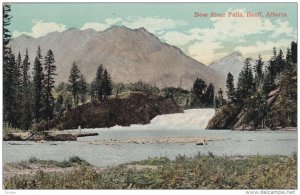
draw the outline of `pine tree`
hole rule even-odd
[[[3,52],[5,52],[5,49],[6,51],[8,45],[11,38],[11,34],[9,30],[8,31],[7,26],[11,25],[10,24],[10,21],[12,17],[10,14],[11,10],[11,5],[6,3],[3,3]]]
[[[71,92],[73,96],[73,100],[76,107],[77,106],[79,102],[79,98],[80,84],[80,71],[76,63],[74,61],[71,69],[70,72],[69,81],[68,79],[69,85],[69,87],[68,87]]]
[[[81,103],[85,103],[86,99],[86,95],[88,92],[88,85],[84,76],[82,75],[80,75],[79,84],[79,94]]]
[[[280,49],[278,54],[276,58],[276,75],[277,75],[285,68],[285,64],[284,57],[282,50]]]
[[[297,43],[293,41],[291,44],[291,53],[292,61],[293,63],[297,63]]]
[[[286,58],[285,60],[286,66],[285,64],[285,69],[288,69],[284,71],[293,71],[294,68],[296,68],[296,63],[293,62],[293,58],[292,53],[290,48],[287,48]],[[292,48],[292,43],[291,46]]]
[[[55,73],[56,69],[55,61],[53,52],[50,49],[47,53],[46,57],[45,55],[44,70],[44,83],[45,89],[44,100],[45,106],[43,112],[44,117],[47,121],[48,120],[53,118],[54,104],[54,99],[52,93],[52,89],[54,88],[54,84],[55,82],[53,76],[58,75]]]
[[[105,68],[103,75],[102,88],[103,86],[103,98],[104,100],[108,98],[108,96],[112,94],[112,82],[110,76]]]
[[[197,78],[193,85],[192,92],[192,98],[191,105],[192,107],[196,107],[203,106],[203,96],[207,87],[206,83],[201,79],[199,79]]]
[[[220,87],[217,93],[217,96],[215,98],[215,108],[217,109],[222,107],[226,102],[223,96],[223,92],[221,88]]]
[[[3,92],[4,100],[4,109],[3,111],[4,121],[8,123],[10,126],[15,127],[19,127],[19,118],[18,118],[20,110],[19,104],[19,100],[20,94],[18,93],[19,87],[19,80],[18,78],[19,72],[15,58],[15,55],[11,53],[11,48],[7,51],[9,52],[7,66],[4,68],[7,74],[4,74],[4,84],[3,82],[4,88]]]
[[[99,101],[103,101],[103,93],[104,95],[103,88],[103,84],[102,86],[103,80],[103,70],[104,72],[102,64],[98,67],[97,71],[94,85],[96,86],[94,86],[96,93],[96,97],[98,100]]]
[[[97,100],[98,99],[97,96],[97,88],[96,79],[95,79],[91,82],[90,87],[91,85],[90,94],[91,101]]]
[[[237,85],[237,96],[239,101],[243,102],[249,95],[253,93],[255,88],[254,86],[254,82],[251,65],[250,62],[250,58],[246,58],[244,62],[244,67],[240,73]]]
[[[229,99],[232,103],[235,97],[235,94],[234,81],[233,75],[229,72],[227,76],[226,82],[227,92],[226,91],[228,99]]]
[[[28,53],[28,51],[26,48],[26,52],[22,65],[22,87],[21,106],[21,128],[27,130],[30,128],[32,120],[32,116],[31,99],[31,94],[32,96],[31,89],[30,75],[29,73],[30,65]]]
[[[39,46],[38,48],[37,55],[34,62],[33,75],[33,93],[34,91],[33,97],[34,101],[33,106],[33,110],[34,114],[33,114],[35,123],[36,122],[40,122],[42,116],[41,115],[42,108],[43,104],[43,92],[44,88],[43,84],[44,78],[43,68],[41,60],[42,60],[41,50]]]
[[[213,106],[214,102],[214,86],[211,82],[206,89],[202,99],[203,104],[206,106]]]
[[[256,63],[254,67],[255,77],[254,79],[255,81],[257,87],[262,80],[263,78],[263,73],[262,69],[264,64],[262,60],[261,56],[259,53],[258,60],[257,58]]]
[[[20,120],[22,112],[21,108],[22,100],[22,89],[23,91],[22,84],[22,77],[23,79],[22,72],[22,60],[20,52],[19,51],[18,56],[16,61],[15,76],[16,79],[14,79],[16,88],[16,93],[15,103],[16,101],[15,114],[14,112],[15,117],[14,121],[15,127],[20,128],[21,126],[21,122]]]
[[[13,95],[13,89],[12,80],[10,80],[14,78],[12,76],[13,71],[12,62],[14,61],[13,58],[11,50],[8,46],[9,42],[11,38],[11,34],[7,27],[10,25],[10,21],[12,17],[10,15],[11,9],[9,4],[5,3],[3,5],[3,51],[2,49],[3,55],[3,118],[4,122],[6,122],[10,125],[14,125],[14,121],[11,117],[13,113],[12,112],[12,102],[11,102]]]
[[[289,48],[287,48],[286,59],[286,61],[292,63],[292,58],[291,49]]]

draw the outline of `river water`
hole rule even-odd
[[[195,109],[187,110],[181,114],[172,114],[159,116],[153,119],[149,125],[133,125],[129,127],[122,127],[118,126],[110,128],[94,129],[84,129],[83,132],[98,132],[98,136],[78,138],[78,142],[46,142],[42,143],[36,142],[3,142],[3,162],[15,162],[23,160],[27,160],[31,157],[36,157],[41,159],[62,161],[72,156],[79,156],[94,165],[101,167],[113,166],[125,163],[146,159],[150,157],[166,157],[173,159],[179,154],[191,157],[199,153],[206,155],[210,152],[216,155],[224,156],[243,155],[290,155],[294,152],[297,152],[297,132],[293,131],[241,131],[219,130],[203,130],[214,113],[213,109]],[[149,139],[153,139],[169,137],[197,137],[195,136],[221,138],[221,140],[209,142],[208,145],[204,145],[198,146],[194,143],[179,144],[171,143],[148,143],[144,144],[126,143],[119,143],[106,145],[104,144],[92,144],[90,143],[99,140],[117,140],[119,141],[131,139],[140,139],[144,138]]]

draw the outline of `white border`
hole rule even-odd
[[[2,186],[1,194],[9,195],[20,194],[29,195],[54,194],[52,193],[59,194],[70,193],[78,195],[85,194],[112,194],[110,193],[116,194],[145,195],[149,195],[155,193],[161,194],[168,193],[182,195],[182,193],[187,193],[195,195],[204,194],[212,195],[219,194],[225,195],[228,194],[232,195],[243,194],[248,194],[247,192],[253,193],[254,191],[261,195],[264,192],[271,194],[272,190],[208,190],[3,190],[2,177],[0,177],[0,181]],[[75,0],[66,0],[62,1],[54,0],[47,0],[42,2],[37,0],[32,0],[28,1],[26,0],[15,0],[11,1],[5,0],[3,1],[1,0],[2,3],[60,3],[121,3],[125,2],[132,3],[256,3],[297,3],[297,10],[299,10],[299,5],[298,0],[292,0],[286,2],[282,0],[269,0],[259,1],[255,0],[251,1],[239,1],[235,0],[229,1],[220,0],[202,1],[191,1],[169,0],[154,0],[150,1],[130,0],[111,0],[109,1],[89,0],[86,2]],[[1,131],[3,126],[3,120],[2,116],[3,108],[2,104],[3,98],[3,90],[2,86],[3,82],[2,77],[2,38],[0,42],[1,43],[0,52],[1,58],[0,81],[1,85],[0,86],[0,102],[1,100],[0,109],[0,117],[1,115],[0,125]],[[2,164],[2,143],[0,147],[1,159]],[[299,168],[298,171],[298,189],[300,185],[299,178]],[[300,91],[299,82],[298,78],[298,92]],[[299,13],[298,18],[297,25],[299,22]],[[300,99],[298,94],[298,104]],[[298,169],[300,164],[298,159]],[[295,190],[296,194],[298,194],[298,190]],[[298,107],[298,116],[299,114],[299,105]],[[1,135],[1,144],[2,142],[2,133]],[[297,26],[297,34],[298,32],[298,25]],[[2,28],[2,21],[1,23],[1,30]],[[299,55],[299,48],[298,50],[298,57]],[[299,123],[299,117],[298,119],[298,125]],[[298,135],[298,141],[299,139],[299,133]],[[1,168],[1,174],[2,172],[2,166]],[[299,152],[299,146],[298,149]]]

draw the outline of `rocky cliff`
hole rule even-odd
[[[179,106],[171,99],[156,95],[152,95],[139,92],[133,92],[124,94],[118,98],[112,98],[102,102],[97,101],[84,104],[65,112],[61,118],[53,122],[53,126],[60,129],[77,129],[79,125],[82,128],[98,128],[111,127],[117,125],[124,126],[128,126],[132,124],[147,124],[157,115],[174,113],[183,112]]]

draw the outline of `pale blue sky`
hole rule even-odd
[[[296,40],[297,34],[297,3],[60,3],[42,3],[38,4],[30,3],[14,3],[11,8],[13,17],[10,28],[15,38],[21,34],[26,34],[35,37],[39,37],[54,31],[63,31],[69,28],[85,29],[90,28],[101,31],[113,25],[124,25],[131,28],[145,27],[149,31],[153,33],[163,41],[176,46],[183,50],[186,54],[206,64],[208,64],[230,53],[235,50],[240,50],[244,56],[251,57],[255,57],[260,53],[267,59],[273,46],[284,48],[293,40]],[[194,12],[208,13],[212,12],[223,13],[234,12],[236,11],[246,14],[248,12],[261,12],[265,15],[268,12],[287,13],[287,17],[275,17],[237,18],[227,17],[219,19],[209,18],[199,18],[193,17]]]

